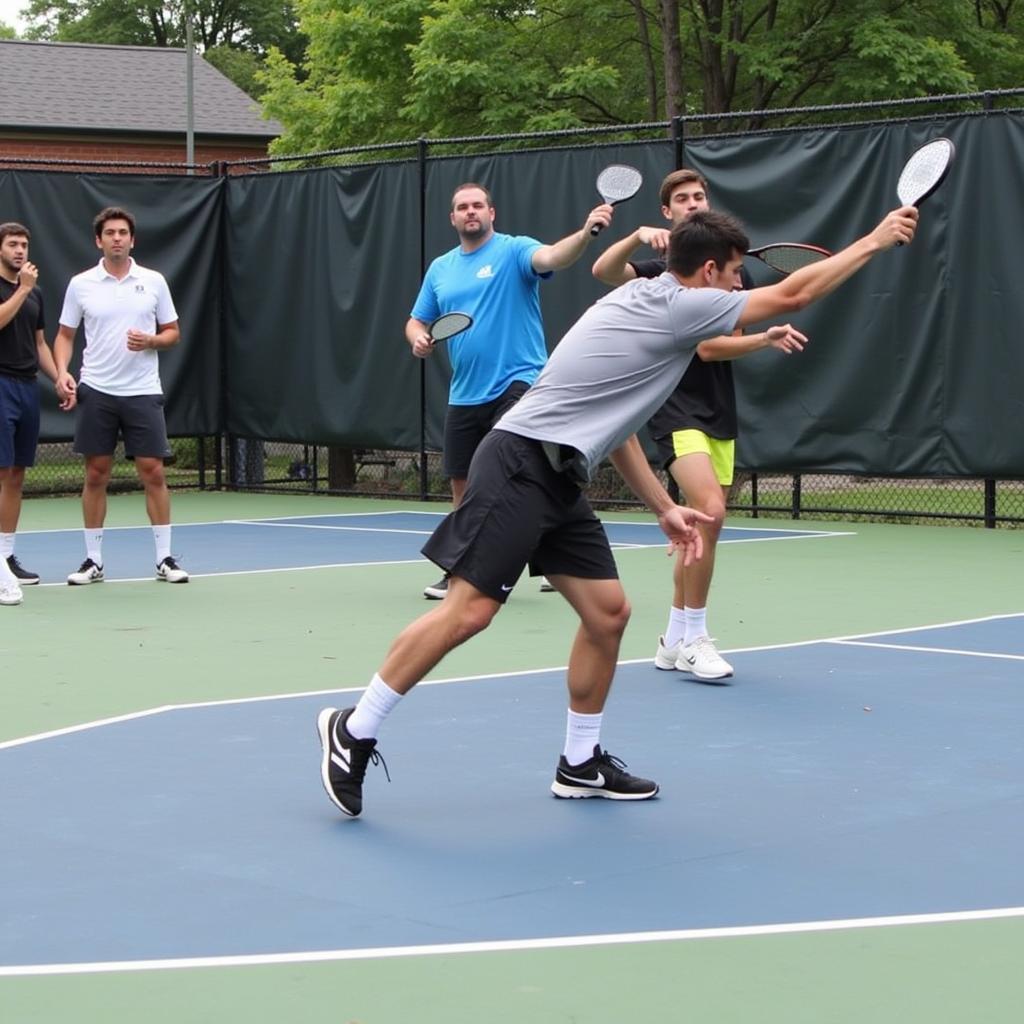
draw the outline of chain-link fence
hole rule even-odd
[[[167,481],[173,489],[226,487],[242,491],[309,493],[447,501],[449,494],[439,452],[356,449],[313,444],[266,442],[256,439],[206,437],[172,439],[173,457],[166,462]],[[1024,527],[1024,480],[948,479],[905,478],[827,473],[739,473],[729,493],[730,514],[758,517],[949,523],[994,527]],[[26,476],[25,495],[65,495],[79,492],[82,483],[83,463],[69,442],[40,444],[36,465]],[[600,468],[587,493],[597,509],[640,507],[610,464]],[[133,465],[118,446],[110,488],[113,493],[141,489]]]

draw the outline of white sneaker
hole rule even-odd
[[[721,657],[711,639],[705,635],[697,638],[692,644],[681,648],[676,665],[678,669],[688,672],[703,680],[716,680],[734,675],[732,666]]]
[[[86,558],[77,571],[68,575],[67,582],[70,585],[86,585],[103,581],[103,570],[102,566],[98,565],[90,558]]]
[[[164,581],[171,583],[187,583],[189,580],[189,574],[176,561],[172,556],[167,556],[158,565],[156,571],[156,576],[157,580]]]
[[[540,579],[539,588],[540,592],[544,593],[555,592],[555,588],[545,576],[541,576]]]
[[[682,649],[682,643],[680,641],[670,647],[664,645],[664,636],[659,636],[657,652],[654,661],[655,667],[662,670],[674,670],[679,667],[677,663]]]
[[[15,582],[0,582],[0,606],[13,606],[22,603],[23,597],[21,587]]]

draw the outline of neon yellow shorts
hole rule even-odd
[[[733,482],[735,454],[735,439],[724,440],[711,437],[696,429],[687,429],[673,432],[669,439],[673,456],[678,457],[696,453],[704,453],[709,456],[718,482],[723,486],[728,486]]]

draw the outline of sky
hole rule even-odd
[[[25,26],[24,21],[19,17],[19,12],[23,7],[27,7],[29,0],[0,0],[0,20],[17,29],[20,35],[23,34]]]

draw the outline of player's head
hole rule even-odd
[[[465,241],[477,242],[487,239],[492,231],[495,214],[492,197],[488,189],[477,183],[469,182],[458,186],[452,194],[450,220],[460,238]]]
[[[95,238],[100,239],[108,222],[115,220],[120,220],[127,223],[131,237],[134,239],[135,227],[135,217],[128,211],[119,207],[110,206],[103,209],[95,217],[93,223]]]
[[[739,274],[744,255],[749,248],[749,240],[741,224],[733,218],[723,213],[707,210],[695,213],[687,219],[676,224],[671,231],[667,263],[668,269],[683,278],[692,279],[693,286],[708,286],[731,290],[739,286]]]
[[[704,177],[694,170],[685,168],[671,172],[663,181],[660,190],[660,197],[663,215],[675,224],[685,219],[697,211],[709,209],[708,186]]]
[[[96,246],[103,252],[104,259],[117,261],[127,260],[134,244],[135,220],[131,212],[119,207],[106,207],[93,219]]]
[[[0,225],[0,263],[9,274],[17,274],[27,258],[30,238],[30,233],[24,225],[16,222],[7,222]]]

